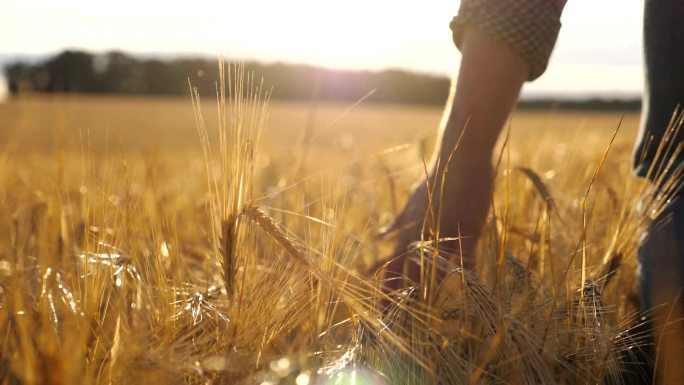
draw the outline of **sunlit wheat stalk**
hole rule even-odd
[[[240,214],[249,205],[252,195],[255,161],[261,135],[266,122],[269,93],[263,91],[263,81],[255,82],[253,73],[245,73],[244,64],[227,64],[220,58],[219,65],[219,80],[217,84],[217,99],[218,121],[217,133],[219,140],[219,167],[218,176],[213,168],[216,163],[210,141],[211,134],[205,124],[202,114],[198,91],[192,88],[192,97],[197,127],[205,159],[211,211],[214,252],[221,255],[221,263],[226,291],[231,299],[232,315],[237,318],[241,299],[235,297],[237,284],[235,275],[241,231],[240,226]]]

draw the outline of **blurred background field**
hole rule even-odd
[[[258,167],[267,174],[262,177],[264,188],[274,188],[285,179],[319,177],[323,175],[351,175],[372,186],[378,177],[365,174],[370,170],[391,176],[393,189],[392,210],[399,209],[403,195],[423,173],[423,159],[429,160],[442,111],[439,106],[372,103],[324,102],[294,102],[272,101],[268,108],[268,123],[264,129]],[[54,96],[26,95],[0,105],[0,136],[6,161],[21,165],[33,158],[43,162],[34,172],[56,171],[62,158],[77,162],[91,157],[99,162],[135,160],[164,168],[166,161],[182,167],[176,171],[201,163],[201,146],[189,97],[147,97],[58,95]],[[621,185],[631,180],[630,157],[639,116],[636,112],[558,111],[550,110],[516,111],[509,122],[511,167],[531,167],[564,194],[570,189],[580,194],[602,156],[615,129],[620,124],[618,135],[608,158],[609,168],[601,176]],[[208,98],[203,103],[203,113],[209,127],[217,125],[217,102]],[[80,172],[81,167],[74,163],[69,168]],[[562,196],[556,199],[574,199],[579,197]],[[25,173],[31,170],[18,168],[14,171]],[[387,180],[375,187],[388,186]],[[173,173],[167,166],[165,173]]]
[[[111,148],[121,145],[123,151],[140,151],[144,149],[156,148],[167,153],[178,151],[200,151],[190,97],[176,97],[49,95],[32,94],[11,99],[0,105],[0,135],[6,151],[17,147],[21,153],[39,152],[59,148],[58,144],[66,145],[69,149],[80,151],[82,137],[89,136],[91,145],[98,153],[107,146]],[[431,148],[442,114],[442,105],[414,105],[406,104],[335,102],[302,102],[272,101],[269,107],[269,123],[265,130],[263,143],[267,151],[290,151],[307,128],[316,133],[314,151],[320,151],[333,157],[341,155],[348,160],[349,153],[359,157],[371,155],[375,152],[406,144],[414,146],[416,158],[421,149],[426,156]],[[603,111],[563,111],[551,107],[541,110],[521,110],[513,115],[510,125],[513,145],[519,144],[517,151],[525,150],[526,143],[533,144],[531,138],[549,138],[543,145],[535,145],[536,152],[556,152],[567,154],[571,145],[574,150],[601,153],[603,148],[590,145],[608,139],[624,115],[618,139],[619,151],[613,155],[617,161],[625,159],[629,152],[621,146],[631,146],[638,124],[638,112]],[[209,125],[216,125],[216,101],[208,97],[203,100],[204,113]]]

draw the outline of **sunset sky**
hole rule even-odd
[[[0,54],[4,57],[20,54],[50,54],[65,48],[78,48],[99,52],[116,49],[137,53],[186,54],[216,55],[221,53],[238,58],[315,64],[332,68],[361,69],[401,68],[440,74],[454,74],[458,67],[458,52],[452,45],[448,23],[458,10],[459,1],[433,0],[414,1],[391,0],[299,0],[281,1],[273,0],[164,2],[135,0],[102,1],[68,0],[1,0]],[[562,21],[564,25],[548,71],[540,80],[526,86],[526,93],[629,95],[637,95],[642,86],[641,61],[641,25],[643,0],[569,0]]]

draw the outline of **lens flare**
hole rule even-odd
[[[389,383],[384,376],[370,369],[362,367],[347,367],[317,380],[317,385],[389,385]]]

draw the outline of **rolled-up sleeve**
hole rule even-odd
[[[452,21],[450,25],[456,46],[460,49],[466,25],[472,25],[509,45],[526,59],[530,66],[530,72],[528,80],[534,80],[543,74],[548,64],[549,58],[553,49],[561,26],[560,19],[566,0],[462,0],[458,15]]]

